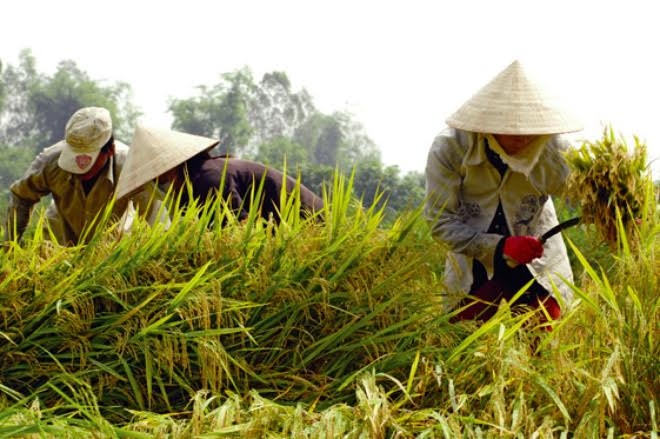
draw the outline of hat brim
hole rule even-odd
[[[129,152],[120,174],[115,193],[118,199],[130,194],[145,184],[174,168],[201,152],[216,146],[220,142],[216,139],[193,135],[173,130],[137,126],[133,138]]]
[[[85,152],[81,152],[80,149],[76,150],[65,141],[61,141],[62,147],[60,155],[58,159],[58,166],[68,172],[75,174],[85,174],[92,168],[97,159],[102,148],[95,148]]]

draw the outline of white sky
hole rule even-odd
[[[424,170],[427,152],[435,134],[444,127],[444,120],[485,83],[516,59],[523,60],[565,99],[586,124],[581,136],[595,141],[601,134],[603,124],[611,123],[616,131],[630,139],[634,133],[648,143],[650,160],[660,157],[660,86],[658,5],[653,1],[629,0],[450,0],[363,1],[357,0],[215,0],[160,1],[116,0],[96,3],[82,0],[8,0],[0,8],[0,61],[16,65],[20,49],[31,48],[36,58],[38,70],[52,75],[59,60],[72,59],[95,80],[126,81],[133,87],[135,104],[146,114],[142,122],[168,127],[171,118],[165,113],[168,97],[187,98],[195,95],[197,85],[215,85],[222,74],[248,65],[258,81],[263,73],[277,70],[287,72],[294,90],[307,89],[321,111],[349,110],[382,150],[384,164],[399,166],[402,171]]]

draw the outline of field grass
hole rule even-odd
[[[486,325],[448,323],[450,315],[442,308],[444,249],[431,240],[419,208],[386,222],[382,210],[366,209],[350,197],[352,181],[338,176],[327,192],[323,222],[297,218],[295,196],[282,199],[283,224],[264,223],[254,212],[246,222],[237,223],[222,204],[177,211],[169,228],[151,228],[138,220],[130,234],[114,227],[84,247],[64,248],[44,242],[38,225],[22,246],[13,245],[0,255],[0,437],[259,438],[504,438],[657,438],[660,365],[658,343],[658,231],[655,215],[645,215],[635,230],[636,246],[626,245],[626,230],[620,229],[618,250],[600,258],[582,244],[601,240],[593,229],[585,225],[566,234],[577,273],[576,301],[551,333],[536,328],[531,314],[511,314],[505,305]]]

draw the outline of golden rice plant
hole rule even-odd
[[[623,136],[616,136],[612,127],[608,126],[604,129],[602,138],[595,141],[584,141],[579,147],[570,149],[566,156],[572,172],[568,182],[567,197],[571,203],[580,208],[583,222],[587,224],[593,224],[603,240],[614,250],[620,245],[616,215],[620,215],[623,229],[631,243],[635,243],[635,238],[638,234],[636,230],[638,223],[651,218],[644,218],[645,204],[651,201],[652,195],[652,178],[647,162],[647,147],[637,136],[633,136],[634,144],[630,149]]]

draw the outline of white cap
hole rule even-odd
[[[73,114],[67,123],[65,129],[65,139],[61,142],[63,146],[58,162],[59,167],[74,174],[84,174],[93,166],[102,148],[112,136],[112,120],[108,110],[100,107],[86,107],[80,109]]]

